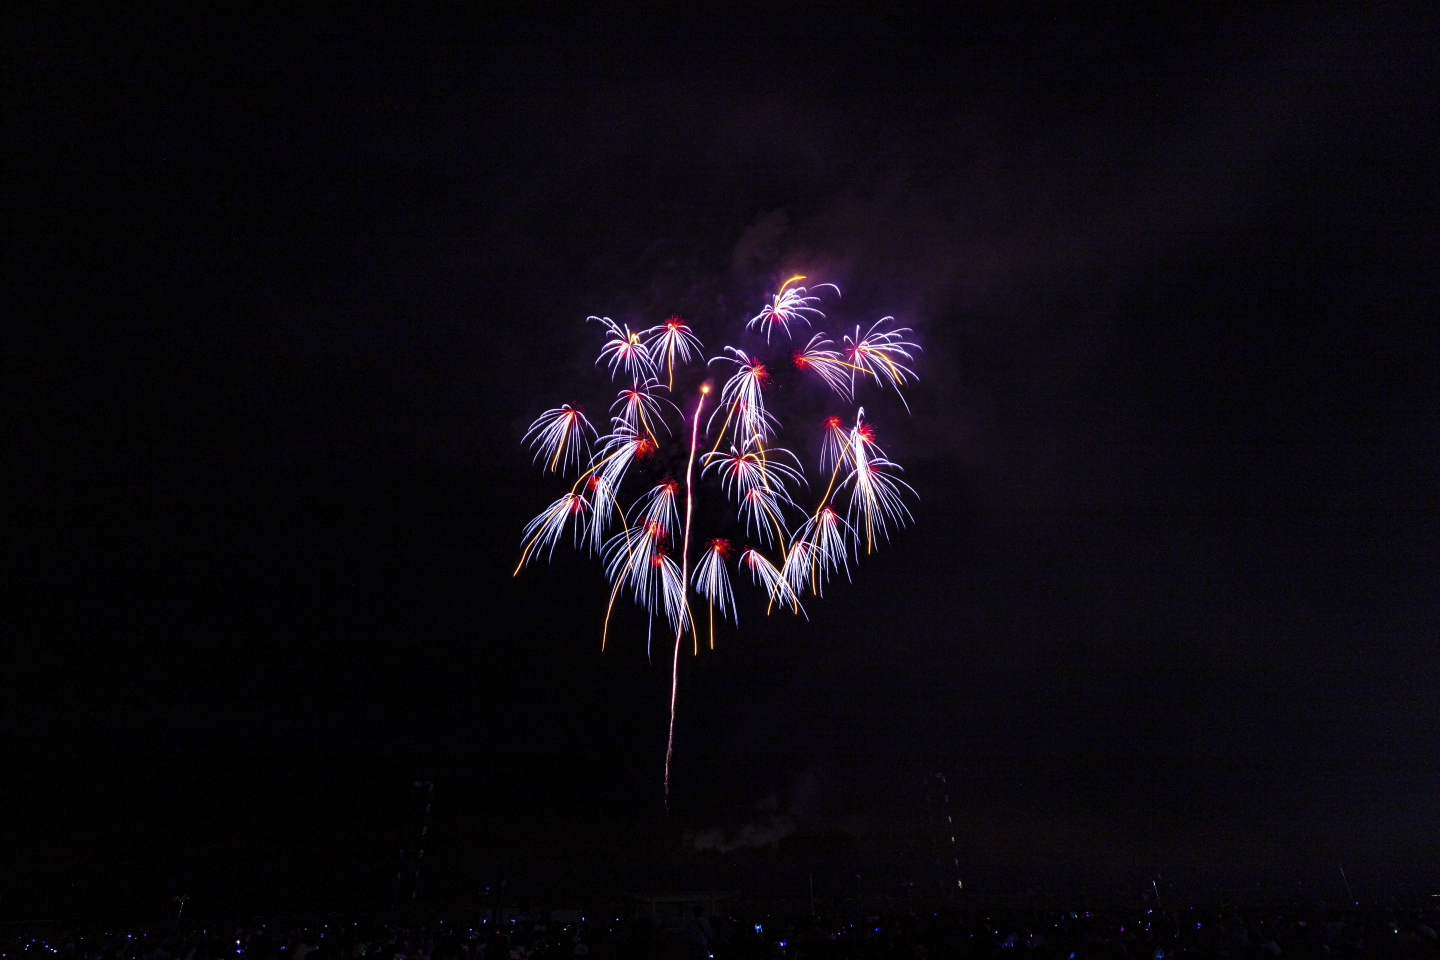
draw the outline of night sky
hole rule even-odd
[[[779,822],[795,832],[773,855],[887,877],[873,838],[924,833],[926,776],[947,774],[967,888],[994,893],[1122,888],[1160,872],[1181,896],[1217,883],[1336,896],[1336,862],[1367,892],[1430,889],[1440,848],[1440,599],[1437,107],[1440,21],[1393,7],[1334,17],[1308,5],[1107,13],[1021,5],[997,15],[856,20],[815,6],[757,16],[481,19],[470,9],[361,4],[306,7],[145,7],[141,13],[11,8],[0,25],[0,207],[4,213],[3,593],[0,686],[0,920],[130,905],[160,913],[173,893],[266,907],[379,901],[412,780],[436,783],[434,857],[455,892],[509,878],[538,892],[705,882],[734,864],[694,854],[685,832]],[[519,443],[533,416],[561,402],[607,403],[593,313],[647,327],[678,311],[714,350],[794,271],[841,287],[839,324],[895,314],[923,345],[908,414],[889,396],[872,404],[883,443],[916,489],[915,522],[795,619],[749,603],[713,653],[683,662],[673,814],[660,808],[668,669],[646,662],[641,619],[623,612],[611,650],[598,650],[606,587],[596,563],[567,551],[512,580],[522,524],[558,494]],[[837,412],[795,399],[796,419]]]

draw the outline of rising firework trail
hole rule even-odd
[[[657,619],[674,633],[663,792],[668,807],[678,701],[680,651],[688,630],[694,655],[702,649],[690,595],[705,599],[709,649],[715,649],[715,612],[739,625],[730,569],[730,538],[711,536],[692,571],[690,549],[701,485],[732,505],[730,535],[754,537],[757,546],[744,548],[735,562],[765,594],[767,614],[778,607],[806,617],[801,594],[823,595],[824,584],[836,573],[851,577],[851,564],[913,519],[905,500],[915,495],[880,448],[862,407],[849,418],[837,414],[825,418],[818,439],[821,486],[810,487],[799,457],[775,442],[784,423],[770,405],[773,369],[788,377],[809,378],[848,405],[867,384],[897,395],[915,379],[912,333],[887,316],[842,338],[843,347],[818,330],[792,356],[795,374],[766,354],[772,333],[823,320],[820,291],[839,289],[828,282],[806,289],[800,275],[787,280],[763,309],[745,324],[755,343],[726,346],[703,364],[702,342],[678,315],[638,332],[605,316],[587,318],[603,327],[605,338],[596,362],[624,384],[612,406],[609,432],[600,436],[577,405],[561,404],[538,417],[524,436],[545,473],[575,473],[573,484],[524,528],[516,574],[539,555],[548,559],[563,539],[598,556],[610,587],[602,621],[601,646],[605,649],[617,603],[628,594],[652,625]],[[659,472],[661,447],[685,440],[683,481]],[[712,383],[705,378],[717,363],[726,374],[711,409]],[[694,405],[687,417],[671,399],[693,389]],[[625,508],[620,498],[643,475],[645,488]],[[821,489],[812,509],[799,503]]]

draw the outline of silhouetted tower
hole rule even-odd
[[[397,915],[408,917],[414,910],[421,888],[421,873],[428,835],[429,818],[433,796],[433,782],[416,781],[412,785],[402,828],[402,834],[392,908]]]

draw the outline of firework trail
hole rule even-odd
[[[767,405],[767,391],[775,385],[765,350],[777,329],[793,338],[792,324],[823,321],[817,292],[834,284],[797,287],[798,275],[783,283],[769,304],[744,325],[758,343],[746,347],[726,345],[706,361],[700,339],[678,315],[638,332],[607,317],[588,317],[603,327],[604,340],[595,363],[626,383],[611,406],[608,432],[600,436],[577,405],[563,404],[542,413],[523,435],[543,473],[574,474],[571,487],[524,527],[516,575],[535,557],[549,559],[564,538],[598,556],[610,588],[602,623],[601,644],[605,649],[616,603],[626,595],[644,612],[649,625],[658,620],[674,632],[664,786],[667,809],[677,713],[680,649],[688,630],[694,655],[701,649],[690,593],[706,601],[709,649],[715,649],[715,611],[738,626],[739,614],[731,576],[731,540],[719,536],[708,539],[692,571],[690,549],[697,497],[708,482],[720,503],[730,503],[729,527],[755,538],[759,547],[746,547],[734,561],[765,594],[768,614],[776,606],[806,617],[801,594],[822,596],[826,581],[843,573],[849,581],[852,563],[913,519],[905,500],[915,494],[880,448],[863,408],[856,409],[851,424],[838,414],[825,418],[817,441],[823,491],[811,509],[798,504],[808,484],[800,459],[775,441],[783,422]],[[887,316],[843,338],[843,347],[818,330],[791,356],[795,372],[780,371],[783,377],[815,378],[818,386],[848,405],[867,384],[899,395],[917,377],[911,367],[918,345],[904,338],[912,332]],[[684,480],[665,475],[659,465],[679,458],[650,462],[663,446],[684,440]],[[729,368],[711,410],[709,371],[717,364]],[[673,401],[677,386],[695,392],[692,412],[685,416]],[[625,494],[637,474],[646,480],[639,494]]]

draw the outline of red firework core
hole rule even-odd
[[[804,369],[810,364],[810,359],[801,351],[796,350],[793,355],[793,363],[797,368]]]
[[[667,494],[674,495],[678,490],[679,486],[678,481],[666,476],[661,482],[659,486],[665,490]]]
[[[656,448],[655,442],[646,436],[636,442],[635,457],[643,459],[655,452]]]
[[[716,552],[723,558],[728,557],[730,552],[731,546],[728,540],[721,538],[712,539],[707,542],[707,548]]]
[[[830,416],[825,419],[823,426],[827,429],[839,429],[842,425],[842,419],[837,416]]]
[[[862,424],[857,427],[857,433],[862,440],[867,443],[874,443],[875,437],[873,427],[869,424]]]
[[[678,316],[672,316],[665,321],[665,326],[672,330],[680,328],[684,323],[683,319]]]

